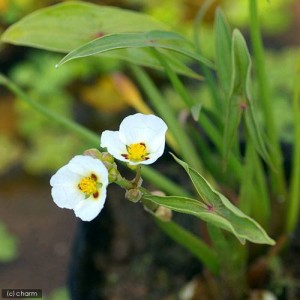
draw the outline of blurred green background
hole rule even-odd
[[[72,213],[57,209],[52,202],[50,194],[49,177],[60,167],[76,154],[80,153],[89,146],[73,134],[65,131],[34,111],[2,87],[0,87],[0,271],[0,288],[43,288],[45,299],[60,300],[68,299],[67,291],[64,289],[71,246],[76,224],[76,220]],[[63,55],[0,43],[0,70],[21,87],[24,91],[50,109],[70,118],[99,133],[105,128],[116,126],[119,120],[134,109],[144,110],[143,101],[134,84],[127,75],[126,63],[113,59],[89,58],[70,62],[57,70],[54,66]],[[271,87],[277,122],[283,141],[288,142],[292,139],[292,112],[291,108],[292,76],[295,58],[299,51],[300,38],[297,32],[300,26],[300,4],[298,0],[278,0],[266,1],[260,0],[259,8],[266,50],[267,69]],[[192,36],[193,21],[204,1],[200,0],[109,0],[105,1],[85,1],[105,5],[110,5],[144,12],[168,24],[174,29],[188,36]],[[201,42],[204,54],[209,58],[213,52],[213,40],[212,36],[214,12],[217,6],[221,6],[233,28],[238,27],[248,37],[248,0],[220,0],[214,2],[205,19],[201,31]],[[0,0],[0,34],[9,26],[34,10],[64,1],[40,0]],[[158,74],[156,79],[160,84],[166,100],[180,111],[183,107],[164,79],[162,74]],[[210,101],[205,83],[198,87],[190,83],[190,89],[194,95],[203,99],[203,105],[210,106]]]

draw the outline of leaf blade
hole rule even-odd
[[[270,238],[259,224],[241,211],[236,207],[224,196],[215,190],[196,170],[192,168],[186,163],[173,155],[174,159],[185,169],[203,202],[194,199],[182,197],[172,198],[171,201],[166,200],[154,199],[159,205],[167,205],[168,208],[194,215],[203,220],[218,226],[232,233],[242,242],[246,239],[256,243],[263,243],[273,245],[275,242]]]
[[[195,53],[191,50],[187,50],[186,48],[191,48],[190,43],[177,33],[169,31],[159,31],[155,31],[122,33],[106,35],[84,44],[68,53],[57,65],[61,65],[70,60],[97,54],[117,49],[130,48],[141,48],[145,47],[160,48],[174,51],[199,61],[212,68],[213,64],[205,58]]]
[[[145,14],[109,6],[103,6],[82,2],[71,1],[66,3],[62,3],[38,10],[30,14],[8,28],[1,37],[2,42],[23,46],[27,46],[57,52],[67,53],[99,37],[115,34],[130,33],[139,33],[151,31],[169,31],[168,26],[156,20]],[[112,51],[100,54],[103,56],[121,59],[140,65],[151,67],[157,69],[162,69],[159,62],[148,49],[140,48],[132,48],[130,49],[116,49]],[[174,66],[172,65],[175,72],[193,78],[201,79],[199,75],[188,67],[177,57],[173,57]],[[180,51],[191,57],[203,59],[191,51],[185,51],[181,47]],[[211,62],[203,58],[205,62],[211,65]],[[178,51],[175,44],[173,51]]]

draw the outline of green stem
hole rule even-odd
[[[276,129],[273,111],[272,100],[271,102],[270,92],[265,65],[264,52],[258,17],[257,6],[257,0],[249,0],[250,22],[250,30],[257,77],[259,98],[260,99],[268,138],[270,142],[270,149],[272,149],[271,155],[272,161],[274,161],[276,171],[271,173],[272,184],[273,192],[281,198],[286,196],[286,187],[282,162],[282,155],[280,147],[280,143],[278,133]]]
[[[126,189],[127,190],[133,189],[134,187],[133,183],[124,178],[119,174],[117,180],[114,182],[122,188]]]
[[[196,151],[194,145],[187,134],[184,130],[180,125],[177,119],[175,114],[167,103],[163,98],[159,91],[150,78],[141,68],[137,66],[131,65],[131,68],[137,80],[140,84],[144,90],[152,104],[160,115],[162,117],[163,117],[168,126],[170,131],[180,146],[180,151],[182,156],[184,160],[194,167],[198,171],[202,169],[202,164]]]
[[[216,147],[217,151],[221,154],[223,153],[223,140],[222,135],[214,125],[209,118],[205,113],[202,113],[199,119],[199,123],[203,128],[205,132],[210,139],[214,144]],[[238,180],[241,180],[243,172],[243,169],[241,164],[237,158],[234,154],[235,153],[230,153],[228,159],[228,166],[231,171],[232,169],[232,171]]]
[[[62,125],[63,127],[75,132],[82,137],[89,143],[93,145],[99,145],[100,141],[99,136],[94,134],[89,130],[82,126],[60,115],[55,112],[48,109],[38,102],[33,100],[29,97],[15,84],[2,74],[0,72],[0,83],[7,87],[10,91],[24,101],[30,106],[40,113],[56,123]]]
[[[137,165],[136,170],[136,175],[133,181],[133,185],[134,187],[138,187],[139,182],[141,178],[141,165]]]
[[[208,228],[209,235],[213,243],[214,249],[215,249],[219,259],[220,268],[222,272],[221,276],[223,288],[227,291],[228,295],[228,299],[235,300],[240,300],[243,293],[244,293],[246,280],[245,275],[245,266],[244,264],[246,260],[245,257],[246,253],[243,246],[235,244],[238,242],[235,240],[230,240],[230,238],[226,239],[225,235],[221,229],[211,224],[207,224]],[[236,249],[233,256],[233,249]]]
[[[300,92],[299,88],[300,80],[300,59],[299,59],[296,70],[296,73],[294,77],[294,86],[293,101],[294,123],[294,138],[292,166],[291,179],[290,194],[289,203],[286,221],[287,219],[286,230],[288,234],[294,231],[296,226],[299,219],[300,197]]]
[[[214,76],[210,69],[204,64],[202,62],[201,67],[203,72],[211,94],[214,102],[214,107],[217,111],[221,111],[223,110],[224,102],[219,92],[219,89],[214,78]],[[194,42],[197,53],[202,54],[201,47],[201,45],[199,37],[200,36],[198,28],[200,28],[203,18],[214,1],[215,0],[206,0],[201,7],[201,8],[198,12],[193,25]]]
[[[162,54],[157,50],[153,48],[153,52],[161,64],[164,68],[168,76],[170,81],[177,92],[181,97],[184,102],[189,109],[193,109],[192,108],[196,103],[192,97],[189,94],[177,75],[171,68],[169,64]]]

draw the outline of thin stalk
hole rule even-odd
[[[265,69],[264,50],[258,17],[257,4],[257,0],[249,0],[250,22],[250,31],[251,37],[257,77],[259,98],[260,99],[268,138],[270,142],[271,155],[272,161],[274,161],[276,171],[271,172],[271,176],[273,192],[281,198],[286,197],[286,186],[282,161],[282,155],[280,147],[279,135],[276,129],[272,103],[270,95],[270,90],[267,78],[266,67]]]
[[[98,135],[96,135],[89,130],[82,126],[60,115],[55,112],[48,109],[38,102],[33,100],[26,94],[15,84],[6,77],[0,73],[0,83],[7,87],[10,91],[21,99],[38,112],[45,116],[49,119],[65,128],[77,133],[78,135],[82,137],[90,144],[95,145],[99,145],[100,139]]]
[[[9,89],[9,90],[34,109],[52,121],[63,126],[63,127],[79,136],[94,147],[99,145],[99,135],[65,117],[60,115],[55,112],[48,109],[39,103],[35,101],[29,97],[15,84],[6,77],[0,73],[0,83]],[[147,166],[143,166],[142,174],[145,179],[150,182],[158,188],[170,195],[189,196],[187,192],[177,184],[173,182],[163,175],[152,168]]]
[[[189,109],[192,109],[195,104],[196,104],[195,100],[191,97],[182,83],[176,73],[172,70],[167,61],[164,57],[158,50],[154,49],[153,48],[153,52],[165,70],[168,77],[174,88],[181,97],[184,102]]]
[[[163,117],[168,126],[170,131],[173,135],[177,142],[180,147],[180,153],[185,161],[194,167],[198,171],[202,169],[202,164],[196,151],[194,145],[185,131],[180,125],[175,114],[165,100],[153,82],[143,69],[137,66],[131,65],[131,69],[140,85],[144,90],[156,111]]]
[[[216,111],[221,111],[223,110],[224,102],[219,92],[219,89],[216,83],[216,81],[213,74],[209,68],[204,64],[202,64],[204,63],[200,64],[210,91],[214,104]],[[209,8],[215,0],[206,0],[199,11],[198,12],[193,25],[194,40],[195,48],[197,52],[197,53],[202,54],[199,36],[200,36],[198,28],[199,28],[205,15]]]
[[[251,141],[248,141],[246,151],[245,158],[245,162],[243,168],[243,175],[241,181],[240,191],[239,196],[239,208],[246,214],[250,216],[253,208],[253,200],[252,200],[254,189],[253,185],[253,181],[254,165],[252,161],[253,154],[255,151],[255,149]]]
[[[250,215],[261,224],[264,228],[268,227],[270,218],[271,210],[270,200],[268,192],[268,188],[267,183],[264,172],[262,162],[258,154],[255,150],[255,147],[252,140],[251,140],[249,132],[246,131],[246,146],[247,144],[245,162],[243,176],[243,181],[241,185],[240,202],[240,206],[244,207],[244,212]]]
[[[219,153],[222,154],[223,152],[223,140],[222,135],[217,129],[211,121],[206,115],[205,113],[202,113],[199,119],[199,123],[202,127],[207,135],[214,144]],[[235,153],[230,153],[228,159],[228,165],[229,169],[233,171],[235,175],[238,180],[241,180],[243,172],[242,165],[234,154]]]
[[[245,284],[246,282],[244,269],[245,257],[245,250],[239,245],[237,245],[235,240],[226,239],[225,235],[221,229],[211,224],[207,224],[208,232],[211,239],[216,250],[219,260],[223,290],[226,291],[226,299],[236,300],[240,300],[243,293],[245,289]],[[233,256],[233,249],[235,249],[235,252]]]
[[[257,219],[264,228],[268,228],[270,222],[271,210],[271,206],[270,199],[268,191],[268,187],[266,179],[263,168],[262,162],[256,151],[253,154],[254,173],[254,177],[257,188],[255,191],[258,196],[259,197],[255,197],[255,201],[253,201],[254,208],[255,206],[254,213],[256,210],[257,218]],[[255,216],[254,214],[254,218],[256,218]]]
[[[288,234],[294,231],[296,226],[299,219],[300,199],[300,92],[299,88],[300,80],[300,59],[299,59],[296,71],[294,78],[293,106],[294,118],[294,140],[293,151],[291,179],[289,203],[286,221],[287,219],[286,230]]]

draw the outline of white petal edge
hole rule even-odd
[[[90,173],[99,173],[103,172],[104,174],[108,172],[102,162],[98,159],[94,158],[90,156],[82,155],[78,155],[74,157],[73,157],[67,165],[68,167],[71,171],[84,177],[90,175]]]
[[[91,197],[88,199],[83,199],[85,200],[79,202],[74,209],[74,212],[77,217],[84,221],[90,221],[94,219],[101,211],[104,206],[104,205],[106,198],[106,187],[104,190],[102,187],[100,194],[100,198],[96,200]]]
[[[117,159],[123,161],[128,161],[120,154],[125,154],[127,153],[126,146],[120,139],[118,131],[111,131],[107,130],[102,133],[100,140],[100,146],[103,147],[107,148],[107,151]]]
[[[73,172],[69,169],[68,165],[66,165],[62,167],[51,177],[50,181],[50,185],[53,186],[58,185],[69,186],[71,185],[72,186],[77,182],[79,181],[81,177],[80,175]]]
[[[165,136],[167,130],[167,126],[164,121],[160,118],[154,115],[148,114],[150,115],[146,115],[139,113],[126,117],[120,124],[119,137],[124,144],[129,145],[134,143],[145,142],[145,143],[150,142],[155,143],[156,138],[160,139],[161,136]]]
[[[51,193],[53,200],[56,204],[58,206],[61,208],[73,209],[78,203],[84,199],[84,194],[79,191],[76,186],[72,187],[58,185],[52,187]]]

